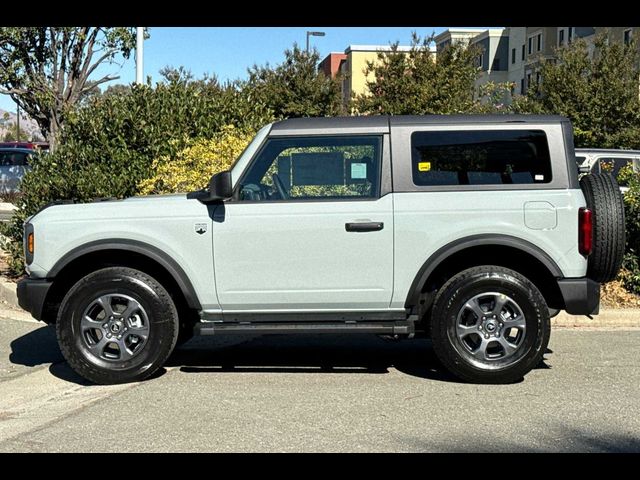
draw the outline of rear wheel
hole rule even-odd
[[[112,384],[139,381],[151,375],[162,366],[175,346],[178,334],[178,316],[174,303],[165,288],[152,277],[140,271],[122,267],[109,267],[89,274],[74,285],[62,301],[56,325],[57,336],[63,355],[73,369],[84,378],[99,384]]]
[[[549,310],[543,297],[534,284],[514,270],[496,266],[479,266],[462,271],[449,280],[439,291],[435,299],[431,320],[431,334],[435,353],[446,368],[460,379],[474,383],[511,383],[519,380],[540,362],[547,347],[550,335],[550,325]]]

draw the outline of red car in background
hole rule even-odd
[[[11,142],[0,142],[0,148],[16,148],[36,150],[43,151],[49,151],[49,144],[45,142],[23,142],[13,141]]]

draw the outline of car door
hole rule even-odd
[[[391,299],[393,276],[393,233],[392,196],[380,186],[384,168],[389,176],[388,147],[383,135],[309,136],[269,137],[237,182],[234,198],[218,208],[214,213],[213,238],[216,286],[224,317],[233,312],[349,311],[388,310]]]

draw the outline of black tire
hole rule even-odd
[[[622,195],[616,180],[611,174],[591,174],[583,176],[580,181],[580,185],[586,200],[587,207],[593,212],[593,249],[591,254],[588,258],[587,276],[597,282],[603,283],[613,280],[616,276],[621,266],[625,248],[625,215]]]
[[[479,266],[462,271],[450,279],[437,293],[431,318],[431,335],[434,351],[445,368],[461,380],[473,383],[503,384],[519,381],[542,360],[550,337],[550,325],[549,310],[542,295],[535,285],[523,276],[513,270],[496,266]],[[508,298],[514,301],[505,305],[514,305],[519,308],[523,318],[515,315],[511,320],[523,323],[524,327],[520,330],[515,330],[520,336],[515,351],[508,357],[505,349],[502,361],[497,352],[495,358],[481,361],[474,358],[473,350],[457,336],[457,326],[461,312],[473,319],[476,315],[466,310],[467,302],[486,294],[491,298],[490,292],[498,294],[494,297]],[[490,352],[489,348],[502,349],[498,340],[503,341],[503,337],[510,338],[512,329],[503,325],[509,325],[506,314],[499,313],[499,331],[490,330],[489,326],[496,327],[495,319],[490,326],[486,324],[484,330],[474,330],[483,324],[483,320],[478,317],[477,324],[471,323],[473,329],[465,339],[482,342],[485,335],[492,331],[496,337],[491,337],[487,342],[486,353]],[[486,317],[493,316],[487,313]]]
[[[94,272],[81,279],[72,287],[62,301],[59,311],[56,326],[57,337],[63,355],[72,368],[80,375],[90,381],[99,384],[118,384],[143,380],[151,375],[161,367],[171,353],[176,343],[179,327],[178,315],[174,303],[165,288],[152,277],[138,270],[122,267],[109,267]],[[87,309],[96,304],[95,300],[104,295],[114,296],[123,295],[132,299],[144,309],[148,324],[148,336],[137,353],[130,359],[119,361],[118,358],[106,360],[91,352],[89,344],[81,330],[81,320]],[[98,323],[105,321],[105,316],[100,316]],[[133,330],[129,330],[128,336],[132,334]]]

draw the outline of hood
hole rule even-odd
[[[61,202],[50,204],[44,207],[29,219],[31,223],[34,219],[38,222],[45,221],[49,222],[58,221],[72,222],[101,219],[105,221],[120,219],[127,220],[142,218],[146,219],[191,216],[198,216],[207,213],[207,207],[196,200],[187,199],[185,194],[172,194],[168,195],[152,195],[131,197],[124,199],[100,199],[89,203]]]

